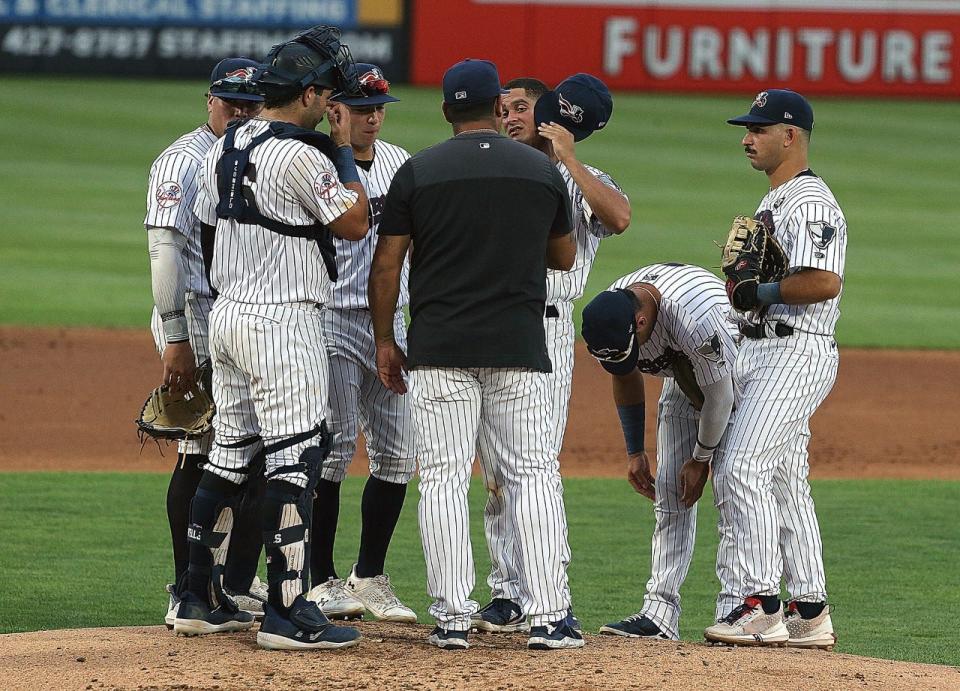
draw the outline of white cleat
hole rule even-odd
[[[362,618],[364,611],[364,604],[346,591],[344,579],[330,578],[326,582],[312,588],[305,596],[307,600],[315,602],[326,616],[335,619],[355,619]]]
[[[403,623],[417,623],[417,617],[416,613],[400,601],[392,589],[388,575],[383,574],[367,578],[359,578],[356,574],[356,564],[346,582],[346,591],[356,599],[379,620],[384,621]]]
[[[832,650],[837,641],[837,637],[834,631],[830,615],[831,608],[827,605],[819,615],[810,619],[805,619],[800,615],[795,602],[790,602],[783,621],[790,635],[786,645],[790,647],[822,649],[828,651]]]
[[[268,594],[267,586],[255,576],[248,593],[239,593],[225,588],[226,594],[230,596],[234,601],[239,609],[251,613],[258,621],[264,617],[264,611],[263,606],[267,602]]]
[[[782,604],[776,613],[765,614],[760,599],[753,597],[749,597],[723,620],[705,630],[704,636],[707,641],[727,644],[749,646],[766,646],[781,647],[785,646],[790,636],[783,619],[783,609]]]

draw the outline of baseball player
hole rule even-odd
[[[357,170],[369,201],[370,232],[360,243],[336,239],[338,278],[322,316],[330,369],[328,426],[333,444],[318,481],[314,506],[311,561],[312,590],[307,594],[329,617],[359,617],[365,609],[381,620],[414,623],[417,615],[399,601],[383,568],[386,555],[416,463],[412,423],[407,399],[384,388],[377,375],[374,340],[367,293],[370,265],[376,243],[376,232],[389,185],[397,169],[410,157],[406,150],[378,138],[386,113],[385,104],[400,101],[389,94],[389,84],[379,66],[357,63],[361,95],[334,94],[331,99],[349,107],[351,139]],[[357,434],[362,429],[371,465],[361,504],[362,531],[358,558],[345,582],[337,576],[333,556],[340,501],[340,486],[356,450]],[[395,331],[405,349],[403,306],[407,303],[405,275],[395,319]]]
[[[201,248],[200,223],[192,208],[197,191],[197,179],[204,155],[223,132],[230,120],[250,118],[260,112],[264,98],[254,90],[251,78],[257,63],[244,58],[231,58],[220,61],[212,70],[207,100],[207,123],[181,136],[158,156],[151,166],[144,223],[148,236],[154,303],[151,328],[163,367],[163,383],[175,389],[194,377],[197,365],[209,358],[208,337],[208,317],[213,301]],[[190,501],[195,493],[212,442],[209,436],[202,439],[182,441],[167,493],[167,511],[174,553],[175,583],[167,585],[169,603],[165,623],[172,628],[189,559],[187,533]],[[244,536],[240,546],[229,552],[224,587],[241,608],[261,616],[267,590],[255,576],[259,557],[259,520],[254,510],[238,514],[238,532]],[[262,482],[254,482],[255,488],[262,492]],[[246,502],[256,504],[254,495]]]
[[[316,604],[305,599],[314,485],[330,442],[325,426],[328,372],[320,311],[337,273],[330,234],[360,241],[368,232],[367,200],[352,157],[348,107],[337,103],[331,107],[330,138],[313,130],[326,114],[331,91],[356,92],[352,60],[335,27],[317,26],[273,47],[255,78],[266,99],[261,117],[231,126],[205,157],[196,207],[201,222],[215,227],[211,280],[219,295],[210,316],[216,442],[191,506],[189,582],[174,623],[175,632],[190,635],[247,629],[253,622],[221,595],[219,572],[231,535],[234,503],[256,455],[263,452],[267,479],[262,516],[269,594],[256,642],[265,649],[343,648],[358,644],[360,634],[353,628],[332,626]]]
[[[547,274],[547,304],[544,317],[545,339],[554,371],[546,375],[550,393],[548,409],[544,413],[551,419],[551,435],[554,461],[558,461],[568,417],[574,359],[575,330],[572,317],[573,301],[581,297],[601,239],[626,231],[631,215],[629,200],[609,175],[578,160],[574,145],[607,124],[612,112],[612,99],[605,85],[590,74],[577,74],[565,80],[552,92],[542,81],[529,78],[514,79],[504,86],[510,91],[504,95],[501,123],[506,134],[513,139],[543,151],[556,165],[566,183],[570,199],[577,250],[574,266],[568,271],[549,270]],[[514,554],[515,538],[509,530],[502,493],[502,477],[485,476],[488,496],[484,512],[484,524],[492,566],[488,579],[493,599],[473,618],[473,626],[479,631],[504,632],[527,630],[526,614],[519,605],[518,575]],[[489,453],[482,437],[479,454]],[[569,563],[569,554],[564,554],[564,563]]]
[[[522,608],[532,617],[528,649],[541,650],[583,647],[584,637],[566,622],[569,600],[565,563],[566,519],[557,466],[554,460],[545,373],[551,370],[543,331],[547,266],[570,270],[577,251],[571,235],[570,202],[563,177],[545,155],[498,134],[502,90],[495,65],[485,60],[465,60],[449,68],[443,76],[443,114],[453,127],[454,136],[413,156],[397,171],[387,197],[370,277],[369,293],[377,347],[378,372],[385,385],[399,394],[408,391],[401,370],[410,366],[410,393],[420,467],[419,519],[432,604],[430,610],[437,623],[427,642],[443,649],[465,649],[476,602],[469,599],[475,579],[470,540],[467,497],[472,466],[479,440],[485,437],[483,463],[498,466],[510,528],[515,533]],[[411,243],[409,353],[403,353],[396,340],[394,324],[404,258]]]
[[[737,592],[721,592],[717,604],[718,623],[704,631],[708,641],[832,648],[836,639],[828,607],[819,528],[808,482],[809,420],[834,385],[839,359],[833,332],[838,318],[847,235],[845,217],[828,185],[808,167],[808,149],[815,118],[808,100],[793,91],[772,89],[758,93],[748,114],[727,121],[747,129],[741,142],[751,166],[765,173],[771,187],[758,206],[756,218],[769,227],[789,258],[790,269],[783,281],[759,284],[755,276],[728,276],[727,289],[742,339],[734,369],[738,408],[726,442],[718,454],[714,484],[716,499],[723,518],[717,564],[731,570],[721,583],[736,584]],[[781,574],[791,595],[785,613],[780,601]]]
[[[613,377],[613,393],[625,438],[628,457],[628,479],[637,492],[654,501],[655,526],[652,538],[651,575],[640,612],[600,628],[601,633],[631,637],[677,639],[680,613],[680,590],[693,554],[696,525],[696,505],[707,479],[711,460],[730,419],[734,398],[732,370],[737,351],[735,326],[726,320],[730,308],[722,280],[700,267],[671,263],[649,265],[617,280],[608,290],[599,294],[583,310],[582,333],[589,351]],[[652,477],[644,448],[645,401],[643,373],[664,378],[657,416],[657,478]]]

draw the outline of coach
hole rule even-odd
[[[475,583],[467,500],[472,464],[480,435],[493,452],[488,460],[505,479],[506,510],[518,538],[523,608],[531,617],[530,649],[581,648],[584,639],[563,621],[570,603],[563,560],[566,520],[555,464],[551,463],[549,395],[544,374],[551,371],[543,327],[546,268],[569,270],[575,258],[569,198],[561,174],[544,154],[497,133],[502,91],[496,65],[484,60],[465,60],[449,68],[443,77],[443,112],[455,136],[413,156],[397,171],[387,196],[368,286],[380,378],[387,387],[401,394],[407,391],[402,370],[408,368],[420,472],[419,520],[432,605],[429,610],[438,622],[428,641],[446,650],[468,648],[467,631],[478,604],[468,599]],[[411,242],[409,355],[400,350],[392,332],[402,265]]]

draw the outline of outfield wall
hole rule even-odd
[[[623,90],[745,92],[782,84],[809,94],[845,94],[956,97],[960,94],[960,0],[633,0],[417,0],[413,4],[411,78],[417,84],[437,84],[446,66],[465,57],[484,57],[496,60],[503,78],[534,75],[552,84],[572,73],[586,71],[601,77],[613,88]]]

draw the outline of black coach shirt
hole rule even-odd
[[[569,234],[572,226],[570,203],[565,183],[555,165],[540,151],[490,131],[469,131],[417,153],[398,169],[388,192],[378,234],[411,236],[412,251],[409,281],[411,321],[407,357],[409,366],[526,368],[546,372],[552,371],[545,344],[544,321],[546,282],[546,256],[548,236]]]

